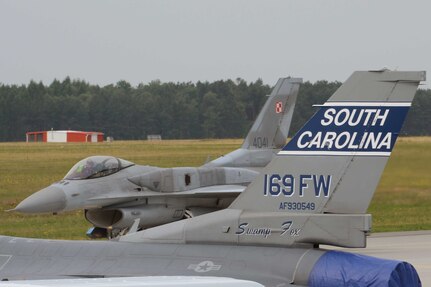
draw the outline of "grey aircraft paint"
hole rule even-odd
[[[55,213],[85,208],[85,219],[100,229],[89,230],[92,237],[104,236],[107,231],[97,234],[101,230],[112,230],[114,236],[126,231],[139,218],[139,228],[147,228],[179,220],[185,217],[192,217],[228,207],[253,179],[258,174],[256,170],[268,164],[276,153],[283,147],[286,141],[301,79],[288,77],[279,79],[249,132],[241,148],[206,164],[199,168],[186,167],[170,168],[160,168],[152,166],[140,166],[124,160],[106,156],[90,157],[79,162],[71,169],[64,179],[33,194],[19,203],[14,210],[23,213]]]
[[[405,108],[411,101],[419,82],[425,80],[425,72],[392,72],[383,70],[375,72],[355,72],[331,98],[298,133],[234,202],[227,209],[125,235],[119,238],[119,242],[59,241],[0,237],[0,278],[15,279],[81,276],[92,276],[195,275],[221,276],[255,281],[267,286],[290,286],[307,285],[319,260],[331,252],[318,248],[319,244],[324,243],[337,246],[359,246],[365,244],[365,236],[370,229],[370,216],[362,213],[368,204],[394,143],[403,119],[400,114],[405,115]],[[362,180],[371,182],[359,183],[355,177],[371,176],[370,169],[378,175]],[[349,120],[354,109],[363,121]],[[334,273],[338,274],[349,267],[342,265],[340,270],[325,273],[327,277]],[[371,132],[376,137],[367,146],[362,140],[370,137]],[[347,132],[360,136],[355,140],[348,141]],[[358,283],[352,278],[341,278],[352,284]],[[358,207],[351,205],[352,200],[358,200]],[[336,208],[336,204],[348,206]]]
[[[355,72],[333,95],[264,169],[239,197],[225,210],[154,228],[122,237],[122,241],[143,242],[152,242],[160,239],[166,242],[186,243],[203,242],[214,243],[218,242],[286,246],[292,246],[298,243],[324,244],[346,247],[365,247],[367,234],[371,228],[371,215],[365,214],[397,137],[419,82],[425,79],[425,72],[392,72],[385,70],[373,72]],[[207,232],[201,232],[206,226]]]
[[[116,242],[90,241],[65,241],[26,239],[0,236],[0,279],[14,280],[60,278],[88,277],[152,276],[159,275],[210,276],[227,277],[255,281],[267,286],[273,286],[291,281],[294,275],[297,263],[301,260],[308,263],[318,258],[324,251],[314,250],[310,247],[292,249],[269,247],[210,245],[154,244],[143,244]]]
[[[262,167],[266,166],[275,154],[285,145],[289,130],[298,93],[300,83],[302,83],[302,78],[288,78],[279,80],[273,90],[246,137],[240,149],[238,149],[226,155],[216,159],[204,165],[204,167],[212,167],[216,166],[231,167]]]

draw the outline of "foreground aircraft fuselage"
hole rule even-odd
[[[23,213],[55,213],[80,209],[85,209],[85,218],[97,228],[89,230],[89,237],[113,236],[126,232],[137,221],[139,230],[222,209],[230,205],[233,201],[258,174],[257,170],[263,168],[285,144],[301,79],[291,78],[282,78],[277,83],[249,132],[241,148],[197,168],[190,167],[164,168],[137,165],[122,159],[106,156],[93,156],[78,162],[67,174],[64,179],[32,195],[21,202],[14,210]]]
[[[308,245],[303,248],[291,249],[272,247],[209,245],[153,244],[137,244],[120,242],[35,240],[0,236],[0,266],[5,265],[0,270],[0,279],[16,280],[84,277],[90,278],[132,276],[175,276],[179,275],[192,276],[208,276],[227,277],[255,281],[267,286],[276,286],[280,284],[290,282],[294,276],[296,264],[305,256],[304,261],[308,264],[318,258],[325,251],[315,250]],[[298,274],[296,284],[300,284],[299,277],[303,275]],[[302,284],[306,284],[306,278],[302,278]],[[15,254],[10,257],[6,254]]]
[[[422,285],[414,267],[405,262],[381,259],[338,251],[327,251],[319,248],[320,243],[343,247],[365,247],[367,234],[371,231],[371,215],[365,214],[400,130],[419,83],[425,80],[425,72],[382,71],[355,72],[331,97],[233,202],[225,209],[120,236],[117,241],[102,242],[37,240],[6,237],[0,237],[0,279],[19,279],[65,277],[106,277],[156,275],[217,276],[251,280],[267,286],[292,286],[303,285],[324,287],[341,286],[407,286],[418,287]]]

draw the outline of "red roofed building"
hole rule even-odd
[[[52,130],[50,131],[26,132],[26,142],[55,142],[59,143],[70,142],[103,142],[104,138],[104,134],[100,132],[75,131],[67,130],[59,131],[55,131]]]

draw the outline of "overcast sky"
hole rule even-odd
[[[125,80],[135,85],[157,79],[164,81],[207,81],[241,78],[251,82],[261,77],[265,83],[273,85],[279,77],[288,76],[302,77],[312,82],[323,79],[344,81],[354,70],[380,69],[384,67],[401,70],[426,70],[431,74],[431,0],[297,0],[293,1],[247,0],[165,0],[143,1],[75,0],[71,1],[13,0],[0,0],[0,83],[11,84],[28,83],[31,79],[49,84],[55,78],[63,80],[66,76],[82,79],[94,84],[105,85]]]

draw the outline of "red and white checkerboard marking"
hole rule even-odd
[[[276,102],[275,108],[275,112],[277,113],[281,113],[283,110],[283,104],[280,100],[279,102]]]

